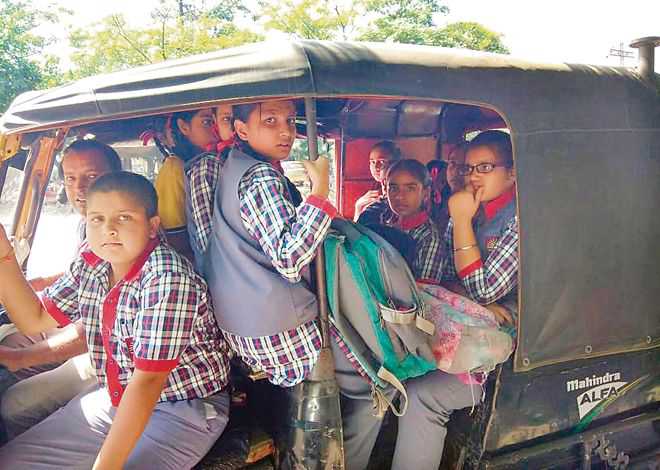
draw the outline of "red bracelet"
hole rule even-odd
[[[13,258],[15,253],[13,248],[11,248],[9,252],[1,258],[0,259],[0,263],[3,262],[11,260]]]

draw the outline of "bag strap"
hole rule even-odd
[[[383,400],[392,411],[395,416],[400,417],[406,413],[408,405],[408,396],[404,386],[395,375],[383,367],[381,367],[377,374],[378,377],[395,388],[401,395],[401,405],[399,410],[394,405],[384,394],[380,393],[378,396],[378,400]],[[379,403],[377,408],[380,409],[384,403]]]
[[[379,307],[383,319],[389,323],[401,325],[411,325],[414,323],[418,329],[431,336],[435,334],[435,325],[418,313],[419,307],[417,306],[407,310],[396,310],[379,303]]]

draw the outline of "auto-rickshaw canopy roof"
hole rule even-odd
[[[476,105],[498,111],[510,129],[515,153],[520,234],[520,313],[515,370],[528,370],[547,364],[660,346],[660,317],[657,296],[660,286],[660,216],[660,99],[655,87],[627,69],[566,64],[550,65],[519,60],[506,56],[421,46],[303,41],[256,44],[86,79],[54,89],[23,94],[18,97],[0,120],[0,131],[5,134],[32,133],[43,130],[84,125],[132,127],[132,120],[182,109],[194,109],[223,101],[236,102],[271,97],[303,97],[336,98],[342,106],[319,111],[321,121],[361,98],[400,100],[397,106],[424,101],[431,103],[425,111],[440,118],[441,126],[429,126],[426,132],[439,135],[443,141],[452,141],[452,115],[467,117],[471,112],[461,105]],[[351,127],[374,121],[356,115],[342,122]]]
[[[541,64],[514,59],[508,56],[423,46],[375,43],[341,43],[308,41],[294,42],[277,41],[249,45],[83,79],[54,89],[28,92],[17,97],[0,121],[0,132],[14,133],[94,121],[198,107],[221,100],[238,100],[265,97],[314,95],[321,96],[351,95],[441,98],[447,95],[444,84],[465,87],[475,85],[474,78],[479,79],[479,87],[488,89],[495,85],[497,76],[528,76],[521,72],[554,72],[553,78],[569,85],[575,74],[617,78],[631,72],[607,67],[583,67]]]

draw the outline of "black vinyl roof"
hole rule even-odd
[[[324,42],[316,41],[258,43],[87,78],[49,90],[27,92],[17,97],[0,121],[0,133],[19,133],[93,121],[159,113],[179,108],[192,108],[219,101],[285,96],[326,96],[349,95],[419,97],[440,99],[457,87],[474,89],[488,90],[503,79],[512,80],[522,87],[529,76],[520,72],[550,72],[545,78],[550,86],[570,86],[572,75],[587,72],[591,78],[600,81],[624,76],[635,79],[630,71],[608,67],[590,67],[576,71],[574,66],[562,64],[551,65],[529,62],[502,55],[426,46],[378,43]],[[475,89],[475,77],[480,82]]]

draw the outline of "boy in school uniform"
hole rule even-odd
[[[89,190],[87,197],[87,249],[73,262],[68,272],[45,290],[42,299],[38,299],[26,282],[15,259],[4,229],[0,229],[0,299],[18,328],[29,334],[82,319],[91,357],[99,383],[80,394],[61,410],[16,438],[0,450],[0,468],[58,469],[63,468],[89,469],[144,468],[174,469],[191,468],[202,458],[222,432],[228,419],[229,398],[224,389],[227,383],[229,352],[214,319],[204,280],[195,273],[191,265],[158,238],[157,196],[153,187],[144,177],[126,172],[114,172],[100,177]]]

